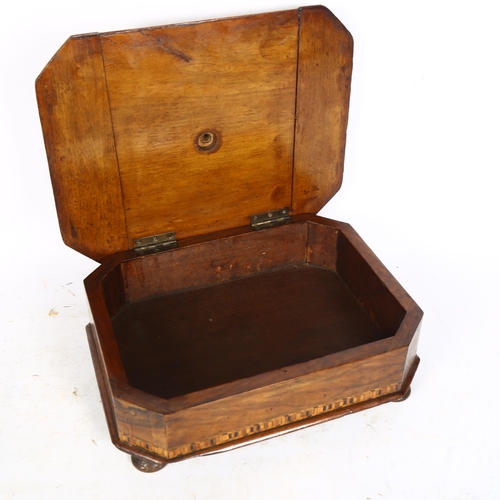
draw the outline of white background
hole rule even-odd
[[[66,38],[72,34],[130,28],[294,8],[302,4],[259,0],[248,4],[221,1],[89,0],[79,2],[52,0],[1,2],[0,63],[0,498],[171,499],[293,499],[312,498],[377,500],[398,499],[500,499],[499,367],[500,363],[499,291],[499,139],[500,91],[498,10],[494,1],[398,1],[338,0],[325,3],[350,30],[355,39],[355,57],[344,183],[342,189],[320,214],[351,223],[425,311],[419,351],[422,361],[413,384],[412,396],[405,403],[386,405],[236,451],[172,464],[156,474],[143,474],[132,468],[128,456],[112,447],[107,431],[84,331],[88,318],[82,280],[97,264],[65,247],[60,238],[34,94],[34,79]]]

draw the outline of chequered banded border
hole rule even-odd
[[[250,436],[267,430],[284,426],[290,423],[302,420],[345,407],[373,399],[385,395],[397,392],[400,388],[400,384],[395,383],[382,388],[369,391],[356,395],[340,399],[328,404],[319,405],[291,414],[284,415],[270,420],[258,423],[230,432],[224,433],[196,442],[180,446],[169,450],[165,450],[154,445],[133,437],[128,436],[121,432],[119,434],[120,440],[134,446],[151,452],[168,459],[172,459],[198,451],[211,448],[215,446],[237,440],[243,437]]]

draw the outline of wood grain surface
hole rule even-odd
[[[84,254],[99,261],[110,254],[129,248],[127,230],[111,119],[99,36],[72,37],[58,52],[37,79],[36,88],[41,121],[62,237],[66,244]]]
[[[250,214],[290,206],[296,80],[298,19],[296,10],[279,13],[188,25],[157,28],[102,36],[103,52],[130,239],[175,229],[179,238],[247,224]],[[213,154],[202,154],[195,145],[197,136],[205,131],[215,131],[221,144]]]
[[[295,213],[316,213],[341,186],[349,94],[352,51],[351,35],[325,7],[307,7],[300,9],[237,18],[75,37],[69,39],[44,69],[37,81],[37,96],[63,239],[68,245],[99,261],[110,254],[132,248],[136,238],[173,231],[181,239],[247,225],[250,215],[288,207]]]
[[[292,209],[294,214],[307,213],[317,213],[341,187],[343,174],[353,55],[353,43],[351,35],[335,16],[324,7],[317,6],[300,9],[300,25],[296,114],[296,131],[295,138]]]

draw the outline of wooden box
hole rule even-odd
[[[92,317],[87,332],[111,437],[116,446],[129,454],[138,469],[152,472],[174,461],[248,443],[390,401],[404,399],[419,361],[416,350],[422,312],[350,226],[315,215],[341,187],[352,63],[352,36],[325,7],[317,7],[197,23],[70,37],[37,78],[36,90],[62,236],[67,245],[102,263],[85,281]]]

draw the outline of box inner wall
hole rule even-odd
[[[166,284],[161,294],[130,299],[141,294],[129,291],[129,300],[112,318],[113,327],[124,367],[131,386],[167,399],[300,363],[389,337],[396,332],[381,325],[362,306],[336,271],[337,231],[332,228],[305,224],[294,224],[282,228],[243,235],[225,242],[212,242],[211,255],[208,248],[203,249],[204,258],[210,255],[221,265],[211,266],[213,280],[207,279],[201,286],[171,291]],[[223,267],[229,270],[231,260],[241,276],[228,274],[222,282],[218,282]],[[237,264],[231,251],[238,251],[247,248],[247,256],[241,256]],[[268,242],[268,251],[255,252],[256,248],[263,240]],[[173,254],[165,253],[156,255],[156,262],[171,259]],[[168,270],[163,268],[163,281],[169,281]],[[142,270],[146,269],[147,258],[142,260]]]

